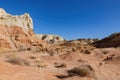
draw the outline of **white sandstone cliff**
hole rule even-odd
[[[21,27],[24,31],[28,31],[29,29],[33,30],[33,23],[31,18],[29,14],[26,13],[23,15],[18,16],[18,15],[13,16],[13,15],[6,13],[4,9],[0,8],[0,24],[3,24],[7,26],[16,26]]]
[[[19,49],[31,48],[32,46],[37,47],[35,46],[39,47],[42,46],[42,48],[45,41],[42,41],[37,38],[35,33],[33,31],[33,23],[31,17],[30,18],[29,14],[19,15],[20,16],[16,15],[15,16],[7,13],[6,12],[4,9],[0,8],[0,48],[7,48],[15,50],[17,49],[18,51],[18,49],[21,50]]]

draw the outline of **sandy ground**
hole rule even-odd
[[[90,52],[90,54],[87,54],[79,52],[67,52],[63,54],[57,55],[52,55],[52,56],[46,53],[47,54],[37,53],[32,53],[28,51],[12,53],[5,53],[0,59],[0,80],[120,80],[120,48],[106,48],[102,49],[95,49]],[[64,75],[62,76],[68,75],[67,71],[70,70],[71,70],[76,67],[82,66],[84,65],[88,65],[92,68],[91,72],[95,74],[91,76],[86,76],[82,77],[78,75],[66,77],[64,78],[55,77],[58,76]],[[8,60],[10,60],[8,59],[12,57],[10,56],[19,58],[18,57],[27,61],[30,65],[23,65],[13,64],[5,61]]]

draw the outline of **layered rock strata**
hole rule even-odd
[[[10,14],[6,13],[4,9],[0,8],[0,47],[2,48],[17,49],[24,48],[22,49],[27,48],[28,48],[32,46],[44,46],[43,44],[45,43],[46,46],[46,43],[43,41],[38,39],[34,33],[33,30],[33,23],[31,18],[29,14],[26,13],[26,14],[18,16],[16,16],[18,15],[14,16]]]

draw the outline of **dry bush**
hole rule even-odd
[[[67,75],[56,75],[56,77],[60,79],[72,77],[76,76],[83,77],[89,77],[94,79],[97,80],[96,76],[95,76],[93,68],[89,65],[81,65],[81,66],[73,68],[73,69],[67,71]]]
[[[32,59],[38,59],[34,56],[29,57]]]
[[[78,67],[77,67],[73,68],[73,69],[68,71],[69,76],[72,76],[70,77],[75,76],[86,77],[90,76],[90,72],[86,69],[82,69]]]
[[[7,62],[18,65],[23,65],[30,66],[30,63],[27,61],[21,58],[17,57],[11,57],[5,62]]]
[[[9,51],[9,49],[5,48],[0,48],[0,57],[4,55],[5,53]]]
[[[86,61],[82,59],[78,59],[77,62],[84,62]]]
[[[4,55],[6,56],[4,57],[9,58],[14,58],[18,56],[17,53],[8,53]]]
[[[104,55],[109,54],[110,51],[108,50],[104,50],[103,48],[102,52],[101,50],[102,54],[106,54]]]
[[[48,66],[45,64],[37,64],[36,66],[39,68],[46,68]]]
[[[35,62],[35,66],[38,68],[46,68],[48,66],[42,62],[44,61],[42,61],[36,60],[38,61],[33,61]]]
[[[63,63],[55,63],[55,67],[58,68],[66,68],[67,66],[67,64]]]
[[[72,51],[75,52],[76,52],[76,48],[72,47]]]
[[[91,50],[87,49],[82,49],[81,48],[80,53],[88,54],[91,54]]]
[[[96,76],[95,76],[93,68],[89,65],[81,65],[81,66],[73,68],[73,69],[67,71],[68,73],[69,78],[70,77],[77,76],[84,77],[88,77],[96,79]]]
[[[84,53],[87,54],[91,54],[91,51],[89,50],[85,50]]]

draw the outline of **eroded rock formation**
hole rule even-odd
[[[65,39],[57,35],[45,34],[37,34],[38,39],[43,40],[44,40],[49,43],[53,44],[58,42],[65,41]]]
[[[5,12],[5,10],[0,8],[0,46],[1,48],[9,48],[9,49],[21,49],[21,48],[24,48],[25,49],[25,48],[28,48],[32,46],[36,46],[37,47],[37,46],[45,46],[43,45],[45,43],[46,46],[46,43],[44,41],[40,40],[37,39],[36,35],[34,34],[34,32],[33,32],[33,23],[31,17],[29,16],[29,14],[24,14],[24,15],[17,16],[18,15],[14,16]],[[41,41],[43,44],[41,44]]]

